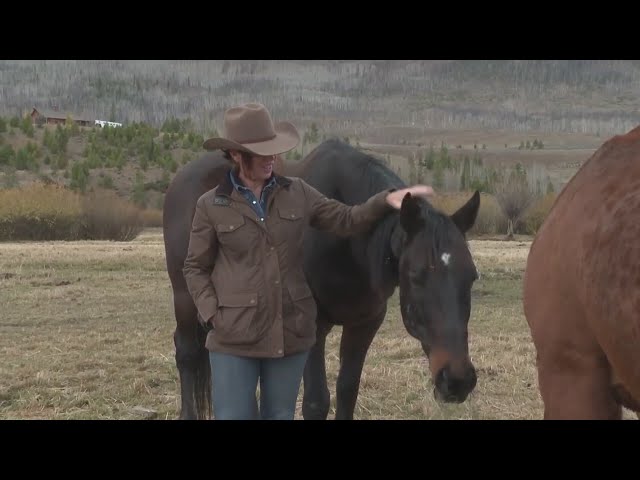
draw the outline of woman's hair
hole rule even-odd
[[[249,170],[251,166],[252,155],[248,152],[244,151],[238,151],[241,155],[241,161],[243,165],[246,170]],[[233,160],[228,150],[223,150],[223,154],[224,158],[228,160],[233,162]]]

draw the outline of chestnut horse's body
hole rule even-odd
[[[625,135],[617,136],[604,143],[576,174],[561,193],[533,242],[528,258],[524,281],[524,310],[537,353],[538,382],[544,405],[544,417],[550,419],[620,419],[623,406],[640,412],[640,126]]]

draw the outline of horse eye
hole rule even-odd
[[[412,268],[408,271],[408,275],[411,281],[417,284],[422,285],[426,283],[428,276],[433,270],[428,267],[423,267],[421,268]]]
[[[423,279],[426,273],[426,269],[410,269],[408,272],[410,278],[417,280]]]

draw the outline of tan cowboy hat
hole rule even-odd
[[[299,134],[295,126],[289,122],[279,122],[274,124],[268,111],[265,106],[259,103],[247,103],[227,109],[224,115],[225,138],[216,137],[208,139],[202,145],[207,150],[223,149],[228,150],[239,150],[262,156],[278,155],[291,150],[297,146],[300,140]]]

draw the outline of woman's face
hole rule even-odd
[[[253,182],[262,182],[270,178],[273,172],[276,155],[262,156],[246,153],[244,155],[237,151],[231,151],[231,156],[236,163],[238,163],[240,170],[240,175]]]

